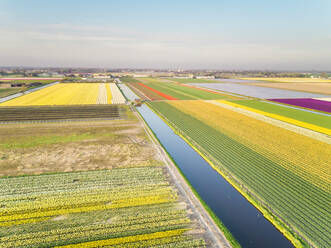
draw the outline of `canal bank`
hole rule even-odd
[[[204,227],[208,237],[207,239],[212,242],[212,246],[206,246],[209,247],[218,247],[227,248],[234,247],[238,248],[240,247],[239,243],[238,243],[226,228],[223,232],[224,226],[221,229],[219,225],[219,220],[216,216],[210,209],[207,204],[203,201],[196,191],[189,182],[175,162],[158,139],[156,135],[143,118],[141,114],[133,108],[134,112],[141,121],[146,132],[155,148],[158,153],[159,158],[166,166],[167,170],[171,176],[173,182],[176,186],[180,193],[185,196],[186,201],[189,205],[191,210],[195,213],[195,217],[198,217],[199,221]]]
[[[207,163],[205,159],[201,156],[186,142],[180,137],[155,113],[148,106],[144,105],[137,109],[162,145],[173,160],[183,175],[205,204],[207,209],[216,216],[215,218],[221,220],[225,227],[231,232],[234,237],[242,247],[294,247],[291,243],[263,215],[259,210],[258,210],[215,170]]]

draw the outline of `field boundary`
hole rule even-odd
[[[154,133],[143,118],[138,111],[132,110],[138,117],[140,119],[147,134],[168,169],[168,170],[171,175],[175,180],[177,188],[186,196],[186,198],[194,208],[198,215],[200,220],[204,225],[209,232],[213,234],[211,238],[213,238],[216,243],[218,247],[240,247],[239,243],[233,246],[233,243],[230,244],[228,240],[229,237],[222,232],[227,231],[231,236],[231,234],[227,229],[225,230],[219,226],[221,222],[217,223],[218,219],[209,208],[207,204],[203,202],[199,195],[196,191],[191,185],[172,158],[160,142]],[[147,105],[153,112],[156,112]]]

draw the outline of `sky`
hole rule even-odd
[[[226,70],[230,69],[243,70],[331,70],[331,0],[178,0],[115,0],[58,0],[54,1],[36,0],[0,0],[0,66],[26,66],[132,68],[178,69],[213,69]]]

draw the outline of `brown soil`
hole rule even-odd
[[[0,126],[0,143],[8,142],[27,139],[30,137],[37,137],[41,139],[50,135],[64,135],[92,133],[91,137],[81,140],[73,142],[66,142],[44,145],[39,145],[26,148],[0,148],[0,176],[7,176],[27,174],[38,174],[48,172],[62,172],[92,170],[109,169],[119,167],[148,166],[160,164],[154,148],[147,138],[143,128],[139,122],[131,120],[121,121],[114,121],[91,122],[81,125],[80,123],[38,124],[12,125]]]

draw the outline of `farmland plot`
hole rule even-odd
[[[123,104],[125,103],[125,99],[118,87],[115,83],[110,83],[110,90],[112,95],[111,96],[111,102],[114,104]]]
[[[308,98],[325,97],[329,97],[326,95],[303,92],[298,91],[281,89],[262,87],[251,85],[247,85],[232,83],[212,83],[208,84],[204,83],[202,84],[190,84],[195,85],[224,92],[229,92],[246,96],[265,99],[272,98]]]
[[[0,211],[0,239],[1,247],[49,247],[53,246],[76,247],[98,247],[108,245],[118,245],[115,247],[135,247],[165,245],[188,247],[204,247],[204,241],[200,238],[195,238],[184,233],[192,228],[192,226],[185,210],[177,207],[177,194],[167,181],[161,168],[155,167],[143,167],[141,168],[128,168],[99,171],[81,172],[0,179],[0,196],[2,207]]]
[[[270,102],[258,100],[239,100],[237,101],[220,101],[223,103],[233,106],[241,108],[264,115],[269,117],[312,130],[330,135],[331,133],[331,115],[323,114],[322,113],[306,111],[305,109],[296,109],[289,107],[285,105],[277,104]]]
[[[243,192],[247,193],[256,201],[258,206],[262,205],[269,211],[264,213],[269,216],[274,223],[282,222],[279,227],[298,245],[304,243],[319,247],[326,247],[330,243],[329,206],[331,194],[329,186],[331,182],[330,168],[331,160],[330,145],[326,143],[298,134],[217,106],[212,104],[199,101],[192,102],[178,101],[172,101],[171,103],[159,102],[153,102],[149,104],[157,111],[179,132],[183,135],[206,156]]]
[[[186,100],[209,99],[239,99],[230,95],[224,94],[201,88],[195,87],[188,85],[165,81],[161,81],[160,79],[155,79],[145,78],[141,79],[142,83],[130,83],[129,85],[138,93],[145,95],[148,99],[153,100]]]
[[[1,103],[0,106],[32,106],[55,105],[82,105],[103,104],[107,104],[111,103],[116,104],[122,104],[126,102],[122,94],[118,88],[116,84],[112,83],[110,85],[106,85],[103,83],[60,83],[55,85],[30,93],[8,101]]]
[[[331,102],[320,99],[302,98],[298,98],[294,99],[269,99],[269,100],[281,103],[292,105],[305,108],[331,113]]]
[[[207,239],[205,229],[183,193],[179,191],[168,171],[146,134],[142,125],[132,113],[128,111],[124,120],[53,123],[0,125],[0,247],[153,247],[211,247],[211,241]]]

